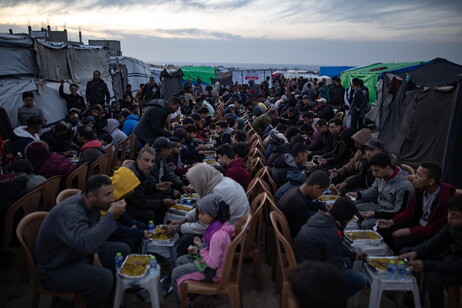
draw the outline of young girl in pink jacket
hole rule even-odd
[[[172,287],[178,304],[180,300],[179,296],[182,282],[186,280],[211,281],[215,282],[220,281],[227,253],[234,232],[234,228],[228,221],[230,217],[229,205],[224,202],[219,196],[210,194],[198,201],[198,216],[200,221],[208,226],[203,235],[202,240],[197,236],[194,240],[194,245],[188,249],[189,254],[181,256],[177,262],[177,266],[172,273]]]

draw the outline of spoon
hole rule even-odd
[[[372,230],[376,232],[378,228],[378,221],[376,221],[376,222],[372,229],[374,229]]]

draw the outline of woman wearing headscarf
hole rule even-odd
[[[230,208],[230,218],[229,223],[234,226],[238,222],[240,218],[246,214],[251,214],[250,207],[247,197],[244,190],[240,184],[230,178],[224,176],[212,166],[205,163],[201,163],[194,166],[185,174],[192,187],[198,194],[200,199],[210,194],[214,194],[220,196],[224,202],[228,204]],[[172,222],[167,228],[168,232],[179,231],[182,235],[178,249],[178,255],[182,255],[187,253],[187,247],[192,244],[195,236],[201,236],[208,226],[198,221],[196,210],[192,210],[187,213],[184,219]]]

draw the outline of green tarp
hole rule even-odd
[[[181,69],[184,75],[182,80],[191,80],[191,82],[195,82],[197,79],[197,77],[201,77],[200,78],[203,83],[211,84],[212,83],[211,79],[217,79],[217,76],[214,67],[200,66],[183,66],[185,67],[181,67]]]
[[[398,70],[408,67],[413,66],[420,65],[426,62],[406,62],[402,63],[378,63],[358,68],[348,70],[343,72],[341,76],[341,82],[343,86],[347,89],[350,85],[353,78],[357,78],[363,80],[364,84],[369,90],[369,101],[375,104],[377,100],[377,96],[376,87],[378,80],[379,74],[381,73]]]

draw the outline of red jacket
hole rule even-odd
[[[440,190],[431,207],[431,211],[428,220],[428,224],[425,226],[418,226],[410,228],[411,234],[424,236],[429,238],[435,235],[447,222],[447,214],[448,210],[447,205],[448,201],[454,196],[455,188],[450,185],[441,181],[440,186]],[[422,215],[423,197],[424,189],[416,189],[405,210],[393,218],[393,221],[398,225],[407,222],[414,221],[418,223]]]
[[[237,158],[233,160],[232,160],[228,167],[227,167],[225,176],[229,177],[237,182],[246,190],[248,185],[251,181],[251,178],[249,173],[246,168],[246,166],[242,158]]]

